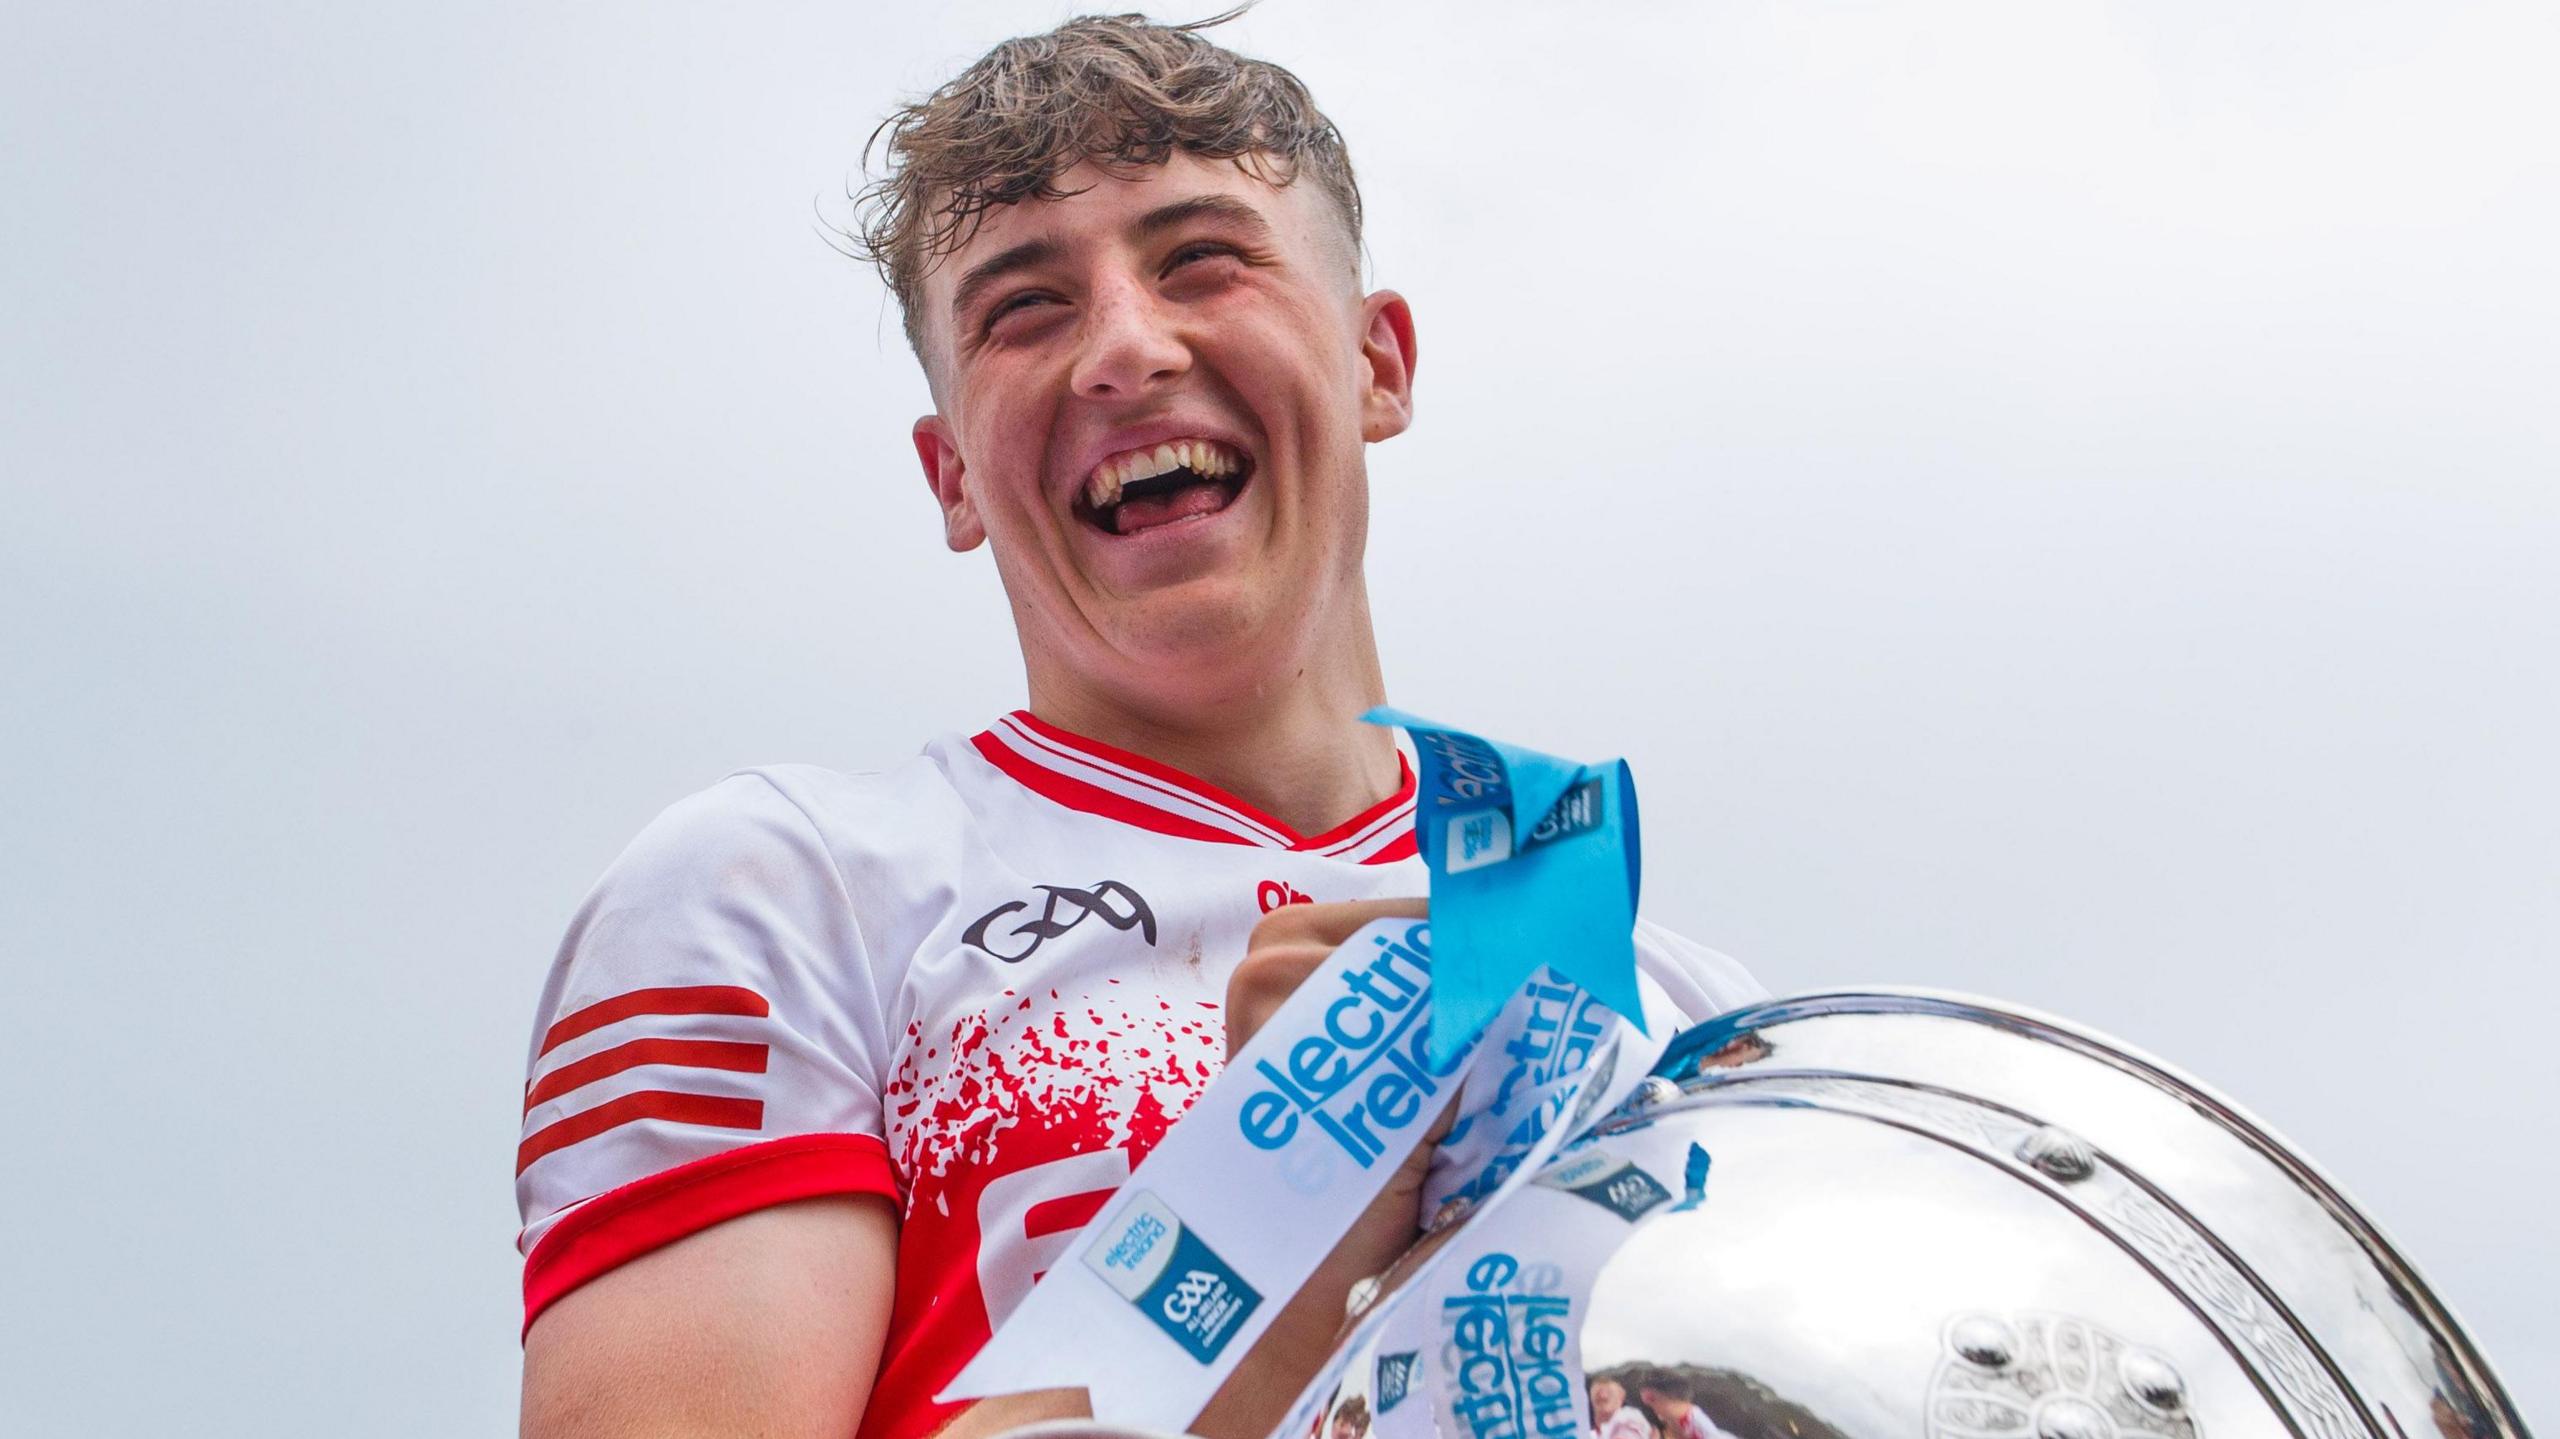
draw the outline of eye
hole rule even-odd
[[[1055,297],[1043,291],[1027,290],[1014,293],[994,302],[985,312],[981,327],[989,330],[1009,316],[1034,307],[1053,302]]]
[[[1209,241],[1194,241],[1177,248],[1168,257],[1165,268],[1167,273],[1198,260],[1223,256],[1236,256],[1239,252],[1232,246],[1221,242]]]

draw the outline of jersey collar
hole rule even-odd
[[[1399,786],[1391,796],[1349,820],[1315,836],[1304,836],[1235,796],[1162,763],[1058,728],[1025,711],[1014,711],[971,740],[978,752],[999,770],[1041,796],[1072,809],[1163,834],[1211,842],[1248,845],[1315,854],[1369,864],[1391,863],[1417,854],[1412,824],[1416,791],[1413,768],[1400,752]]]

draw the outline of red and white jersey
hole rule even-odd
[[[975,737],[945,737],[899,768],[857,775],[791,765],[744,771],[662,813],[612,866],[574,920],[544,991],[533,1041],[517,1172],[528,1326],[557,1297],[626,1260],[725,1219],[789,1200],[848,1192],[886,1195],[901,1215],[892,1320],[861,1439],[927,1435],[955,1410],[931,1402],[1222,1065],[1224,983],[1261,914],[1288,903],[1423,895],[1428,879],[1414,845],[1412,771],[1391,798],[1321,835],[1304,836],[1237,799],[1159,763],[1069,734],[1019,711]],[[1762,993],[1733,962],[1640,924],[1639,960],[1687,1013],[1704,1018]]]
[[[1703,1408],[1692,1403],[1677,1422],[1675,1439],[1731,1439],[1730,1435],[1717,1426]]]

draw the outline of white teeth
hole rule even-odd
[[[1241,463],[1234,453],[1218,442],[1204,439],[1184,439],[1132,451],[1108,459],[1097,466],[1087,481],[1086,498],[1092,507],[1105,510],[1118,502],[1126,485],[1183,468],[1207,477],[1222,477],[1236,473]]]

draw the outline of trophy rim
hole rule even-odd
[[[1936,987],[1864,984],[1828,987],[1755,1001],[1685,1029],[1672,1038],[1651,1073],[1678,1086],[1681,1098],[1641,1104],[1627,1119],[1644,1118],[1728,1086],[1738,1092],[1759,1075],[1704,1067],[1697,1061],[1744,1032],[1830,1015],[1918,1014],[1987,1026],[2060,1047],[2132,1076],[2230,1134],[2302,1189],[2364,1250],[2475,1394],[2491,1402],[2503,1433],[2529,1436],[2519,1410],[2465,1326],[2381,1227],[2316,1163],[2242,1105],[2174,1064],[2104,1031],[2016,1002]]]

